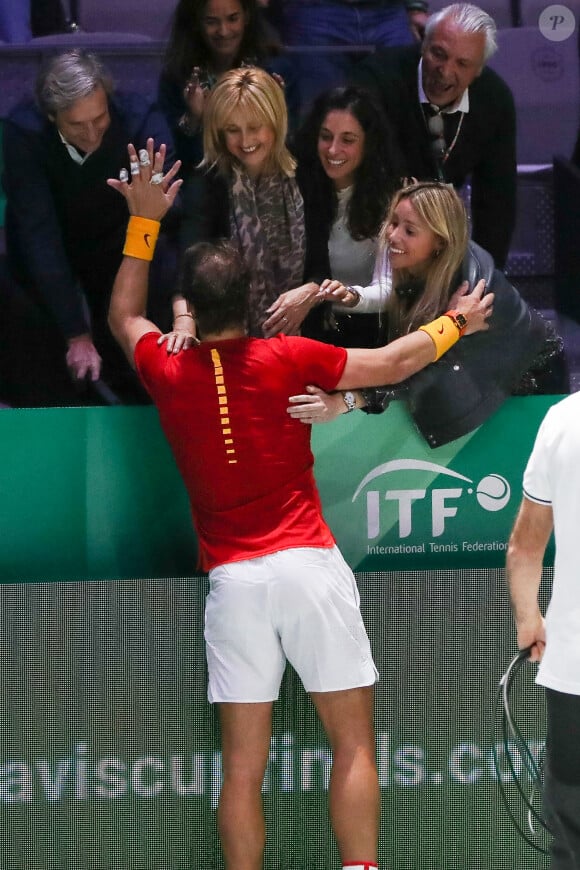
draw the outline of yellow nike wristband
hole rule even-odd
[[[437,360],[453,346],[459,339],[462,331],[455,321],[450,315],[444,314],[430,323],[420,326],[419,330],[426,332],[434,342],[436,351],[436,355],[435,360]]]
[[[159,233],[160,223],[161,222],[137,216],[131,216],[128,225],[123,253],[124,255],[144,260],[152,261]]]

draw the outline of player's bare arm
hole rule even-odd
[[[157,326],[146,318],[149,270],[161,219],[173,205],[182,181],[174,179],[181,165],[179,160],[164,176],[165,144],[155,151],[153,140],[149,139],[146,148],[137,153],[133,145],[127,146],[131,171],[131,182],[126,170],[122,170],[119,179],[109,179],[107,183],[123,195],[127,202],[131,217],[123,259],[114,283],[109,310],[109,327],[132,365],[135,345],[143,335],[151,331],[160,332]]]

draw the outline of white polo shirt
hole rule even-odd
[[[551,505],[553,511],[556,546],[554,581],[552,595],[546,616],[546,649],[538,671],[537,683],[568,694],[580,695],[580,393],[574,393],[549,410],[541,425],[524,474],[524,497],[540,504]]]

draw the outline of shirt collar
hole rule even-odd
[[[76,147],[69,143],[67,141],[57,127],[58,134],[61,141],[65,146],[70,156],[74,162],[82,166],[90,155],[87,153],[83,155],[79,151]]]
[[[468,89],[466,89],[457,103],[441,110],[443,114],[450,114],[458,112],[467,113],[469,112],[469,94]],[[429,104],[430,102],[424,91],[422,81],[422,57],[419,62],[417,76],[418,74],[418,92],[420,104]]]

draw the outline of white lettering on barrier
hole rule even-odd
[[[81,800],[87,797],[86,785],[87,775],[87,764],[86,757],[88,750],[88,745],[85,743],[79,743],[76,747],[76,751],[77,755],[75,769],[75,797],[80,800]]]
[[[34,795],[33,768],[25,762],[9,762],[4,764],[0,765],[0,802],[8,804],[17,803],[32,802]]]
[[[97,797],[101,797],[107,799],[112,799],[120,797],[126,793],[128,788],[128,784],[126,775],[127,769],[127,765],[121,760],[117,758],[110,758],[107,757],[99,759],[96,765],[95,776],[97,781],[94,787],[94,792]]]
[[[367,536],[369,540],[372,540],[380,535],[380,516],[379,493],[378,491],[369,491],[366,496],[367,506]]]
[[[39,759],[32,763],[16,760],[0,764],[0,804],[11,804],[65,800],[115,799],[131,793],[145,799],[153,799],[162,794],[172,793],[181,797],[196,796],[207,799],[212,809],[216,809],[222,782],[221,754],[217,752],[175,753],[167,759],[147,753],[130,764],[115,756],[93,758],[87,743],[79,743],[72,757],[53,761]],[[447,763],[443,763],[440,770],[429,768],[425,746],[413,743],[394,745],[390,732],[377,732],[377,751],[379,781],[381,789],[438,786],[450,781],[468,787],[497,778],[493,762],[493,750],[471,741],[461,742],[449,749]],[[297,747],[292,734],[287,732],[272,738],[269,762],[263,788],[265,792],[276,790],[295,794],[328,789],[332,756],[326,746]],[[502,781],[509,782],[510,776],[503,744],[496,744]],[[514,766],[519,775],[528,776],[516,746],[509,746]],[[528,747],[535,759],[540,758],[543,741],[529,740]]]
[[[422,460],[402,459],[381,464],[366,474],[357,487],[352,498],[353,504],[365,487],[382,476],[394,473],[426,472],[437,477],[449,477],[466,483],[467,487],[435,488],[431,489],[431,532],[434,539],[446,533],[446,520],[457,516],[459,507],[456,503],[450,506],[449,501],[462,499],[465,495],[470,496],[466,503],[470,505],[476,504],[486,512],[495,512],[503,510],[509,502],[511,495],[510,485],[503,476],[495,473],[485,475],[477,484],[471,479],[444,466]],[[415,507],[415,502],[426,502],[427,489],[410,487],[383,490],[369,489],[366,493],[366,515],[367,537],[370,542],[381,535],[381,497],[385,502],[396,501],[399,539],[409,538],[413,531],[413,514],[422,507]]]
[[[419,554],[427,552],[434,553],[446,552],[451,553],[459,553],[459,544],[455,542],[443,544],[431,541],[412,544],[378,545],[367,545],[367,555],[408,555]],[[461,541],[461,552],[501,552],[507,550],[507,542],[503,540],[496,541]]]
[[[398,785],[406,787],[421,785],[424,782],[426,773],[425,766],[425,752],[420,746],[402,746],[393,753],[393,763],[396,770],[392,780]]]
[[[456,517],[458,506],[448,507],[446,503],[449,499],[457,499],[461,497],[463,490],[458,488],[452,488],[448,489],[434,489],[432,492],[432,533],[434,537],[440,537],[445,532],[445,517]]]
[[[419,544],[407,545],[368,545],[367,550],[368,554],[375,555],[380,555],[385,554],[389,555],[400,554],[423,553],[425,552],[425,546],[424,542]]]
[[[462,541],[462,551],[480,552],[485,551],[503,551],[507,550],[507,541],[489,541],[485,542],[473,541],[472,542]]]
[[[423,500],[428,492],[424,489],[402,489],[398,490],[387,490],[384,494],[384,501],[393,501],[398,503],[398,517],[399,539],[407,538],[412,534],[413,528],[412,516],[414,502]],[[458,510],[457,506],[448,506],[447,501],[453,498],[458,500],[464,491],[459,488],[434,488],[431,494],[431,507],[432,533],[435,538],[445,534],[445,518],[456,517]],[[367,536],[370,541],[379,536],[381,530],[380,517],[379,492],[374,490],[367,492]]]
[[[172,755],[170,761],[170,787],[173,792],[181,796],[192,795],[203,796],[205,787],[204,764],[203,754],[197,753],[187,757],[180,755]],[[189,770],[189,782],[186,781],[186,770]]]
[[[38,776],[43,788],[44,793],[48,801],[58,801],[62,795],[63,788],[69,776],[72,765],[71,759],[58,762],[56,766],[51,765],[48,761],[40,760],[36,765]],[[75,796],[82,797],[78,789]]]
[[[385,492],[385,500],[391,500],[398,501],[399,509],[398,507],[399,538],[407,538],[412,532],[412,519],[411,514],[413,501],[424,499],[426,493],[425,489],[407,489],[403,490],[392,490]]]
[[[131,772],[131,784],[133,793],[140,797],[152,797],[160,793],[164,788],[163,778],[154,776],[155,772],[163,773],[165,769],[165,765],[162,759],[152,756],[146,756],[143,758],[137,759],[134,763]],[[153,779],[149,781],[149,774],[153,774]]]
[[[472,785],[479,780],[483,774],[484,768],[474,762],[479,761],[482,755],[481,751],[477,745],[471,742],[460,744],[452,750],[449,759],[449,775],[455,782]]]

